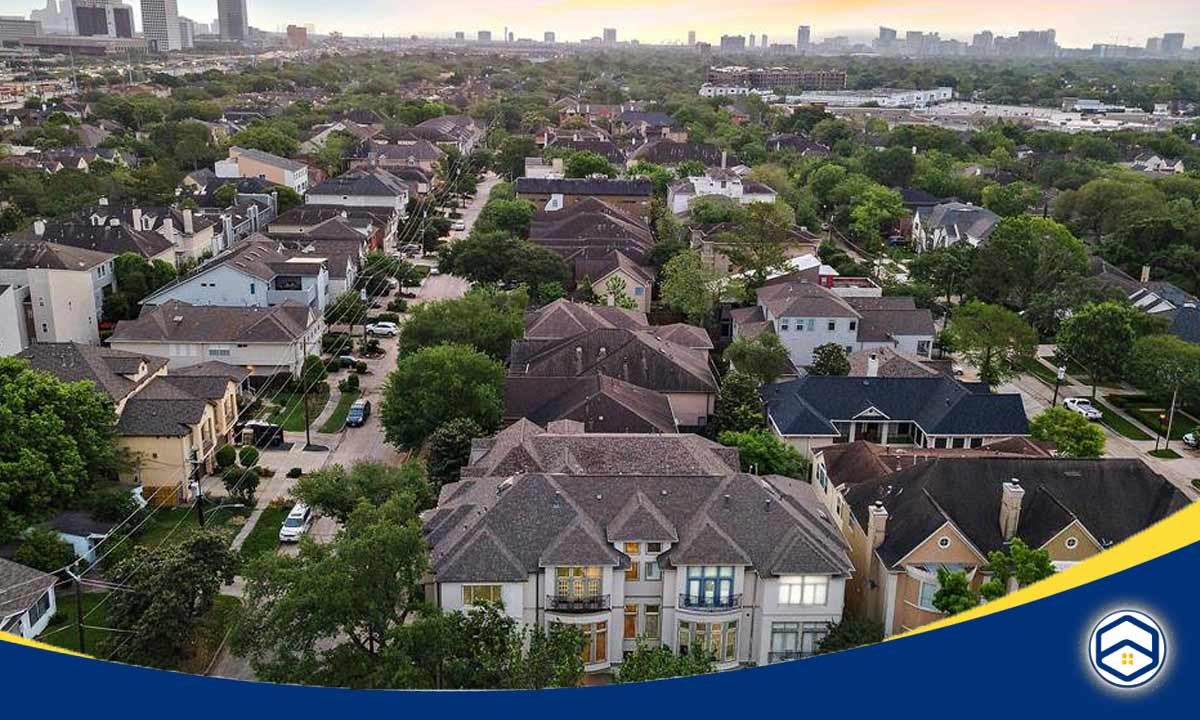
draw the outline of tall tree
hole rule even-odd
[[[771,272],[785,267],[788,259],[788,249],[795,220],[795,214],[791,207],[781,200],[777,200],[773,203],[752,203],[736,216],[737,230],[720,234],[714,239],[735,269],[747,275],[747,284],[753,288],[761,287]]]
[[[1054,443],[1059,454],[1066,457],[1081,458],[1097,458],[1103,456],[1105,444],[1105,436],[1103,431],[1080,414],[1061,407],[1047,408],[1030,422],[1030,434],[1035,439]]]
[[[742,432],[764,428],[766,424],[765,410],[760,393],[761,381],[752,374],[737,369],[725,374],[710,422],[710,431],[716,435],[727,431]]]
[[[780,376],[794,370],[787,349],[774,333],[765,333],[755,340],[739,339],[730,344],[723,352],[723,358],[739,371],[750,374],[763,384],[773,383]]]
[[[981,380],[986,383],[995,385],[1013,376],[1024,361],[1033,357],[1036,350],[1037,337],[1033,329],[1016,314],[1004,308],[979,302],[969,302],[955,311],[948,329],[948,335],[955,350],[962,352],[979,371]]]
[[[469,462],[473,440],[482,437],[483,431],[472,419],[460,418],[448,422],[439,427],[429,438],[427,463],[430,482],[438,489],[444,484],[459,481],[461,469]]]
[[[1056,572],[1047,550],[1042,548],[1030,548],[1020,537],[1013,537],[1005,551],[993,551],[988,554],[988,563],[984,570],[992,575],[991,579],[980,587],[980,594],[987,600],[993,600],[1006,595],[1013,580],[1018,588],[1023,588],[1051,576]]]
[[[845,376],[849,375],[851,368],[845,348],[839,343],[826,343],[815,348],[813,354],[813,362],[808,369],[810,375],[835,376]]]
[[[474,289],[462,298],[424,303],[413,307],[409,319],[402,325],[398,345],[400,355],[404,356],[428,347],[449,343],[468,345],[498,360],[503,360],[509,353],[513,340],[520,338],[524,330],[524,312],[528,297],[519,292],[507,293],[481,289]]]
[[[344,525],[361,501],[374,506],[380,506],[392,497],[405,496],[418,511],[431,507],[435,499],[419,461],[409,461],[398,466],[379,463],[359,462],[348,468],[336,464],[302,476],[293,487],[292,494],[310,507]]]
[[[397,447],[409,449],[420,447],[432,432],[446,422],[458,418],[470,418],[486,432],[493,432],[498,428],[501,416],[504,371],[499,363],[469,346],[456,344],[444,344],[425,348],[401,358],[385,383],[381,417],[387,441]]]
[[[810,463],[799,451],[768,430],[762,427],[744,432],[723,431],[717,438],[722,445],[738,448],[742,470],[760,475],[781,475],[798,479],[807,480],[809,476]]]
[[[689,250],[676,255],[664,266],[661,296],[663,303],[683,313],[694,324],[706,326],[711,323],[713,310],[716,304],[717,296],[714,286],[717,280],[716,273],[706,266],[698,253]]]
[[[954,295],[962,295],[969,290],[975,258],[975,248],[968,243],[956,243],[949,246],[924,252],[918,255],[911,263],[910,270],[914,279],[937,288],[945,296],[947,307],[951,304]]]
[[[1069,318],[1062,321],[1056,340],[1059,351],[1084,367],[1089,372],[1092,388],[1092,398],[1096,397],[1097,387],[1101,382],[1115,380],[1123,376],[1136,339],[1135,316],[1142,312],[1126,304],[1111,301],[1086,305],[1076,310]]]
[[[978,296],[987,302],[1000,303],[1012,308],[1025,309],[1035,295],[1048,291],[1074,277],[1083,275],[1087,270],[1087,255],[1084,245],[1067,228],[1052,220],[1025,216],[1005,219],[999,223],[976,253],[973,285]]]

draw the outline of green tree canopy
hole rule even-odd
[[[1037,337],[1033,329],[1016,314],[1004,308],[979,302],[970,302],[958,308],[953,316],[947,333],[955,350],[962,353],[979,370],[981,381],[995,385],[1013,376],[1024,361],[1033,357],[1037,346]]]
[[[428,439],[428,469],[429,479],[435,488],[439,488],[444,484],[459,481],[460,471],[469,461],[472,447],[472,441],[483,436],[483,431],[472,419],[460,418],[448,422],[439,427]]]
[[[420,511],[433,505],[434,496],[419,462],[409,461],[398,466],[379,463],[357,462],[347,470],[343,465],[334,465],[302,476],[293,487],[292,494],[320,513],[334,518],[344,524],[359,503],[364,501],[373,506],[378,506],[395,496],[405,496]]]
[[[1054,442],[1060,455],[1075,458],[1097,458],[1103,456],[1105,444],[1105,436],[1103,430],[1079,414],[1061,407],[1047,408],[1030,422],[1031,436],[1037,440]]]
[[[749,374],[763,384],[774,382],[777,378],[793,370],[789,354],[776,334],[766,333],[753,340],[739,339],[730,344],[723,352],[724,359],[739,371]]]
[[[381,416],[387,441],[400,448],[420,447],[432,432],[445,423],[456,418],[469,418],[488,434],[499,427],[503,403],[503,368],[498,362],[469,346],[458,344],[445,344],[424,348],[399,359],[397,368],[389,376],[385,385]]]
[[[711,654],[694,653],[677,655],[664,645],[639,640],[636,649],[631,653],[626,653],[617,671],[616,683],[629,683],[698,675],[716,672],[716,662]]]
[[[761,381],[752,374],[735,369],[726,374],[722,382],[719,395],[716,402],[713,415],[710,419],[710,431],[716,434],[728,431],[735,432],[745,432],[764,428],[766,424],[765,410],[760,393]]]
[[[724,431],[717,438],[722,445],[739,448],[742,470],[760,475],[781,475],[807,481],[809,474],[809,462],[800,452],[764,428],[742,432]]]
[[[1047,549],[1031,548],[1019,537],[1013,537],[1005,551],[993,551],[988,554],[988,563],[984,570],[992,575],[991,579],[980,587],[980,594],[987,600],[994,600],[1007,594],[1010,581],[1015,580],[1018,588],[1026,587],[1051,576],[1056,572]]]
[[[845,376],[849,375],[851,368],[848,356],[843,346],[837,343],[826,343],[815,348],[813,354],[813,362],[808,369],[809,374],[827,376]]]
[[[998,224],[986,242],[977,249],[973,281],[974,290],[982,300],[1023,310],[1037,294],[1047,292],[1072,278],[1085,274],[1087,270],[1087,253],[1083,244],[1064,226],[1052,220],[1024,216],[1005,219]]]
[[[676,255],[664,266],[662,274],[661,297],[665,304],[683,313],[691,323],[704,326],[710,324],[717,297],[714,286],[717,280],[716,273],[706,266],[698,253],[689,250]]]
[[[398,346],[400,355],[407,355],[428,347],[449,343],[468,345],[499,361],[507,357],[513,341],[521,337],[524,331],[524,312],[527,300],[523,293],[508,293],[474,289],[460,299],[436,301],[413,306],[409,319],[401,326]]]
[[[1135,321],[1143,313],[1125,303],[1109,302],[1088,304],[1074,311],[1071,316],[1062,321],[1056,340],[1059,351],[1083,366],[1091,376],[1092,396],[1095,397],[1097,385],[1102,382],[1119,379],[1123,376],[1136,339]]]

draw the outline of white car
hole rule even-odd
[[[1064,407],[1070,411],[1078,413],[1090,421],[1098,421],[1102,419],[1104,414],[1092,404],[1088,398],[1066,398],[1063,403]]]
[[[464,221],[460,220],[452,223],[452,230],[457,231],[466,231],[466,225]]]
[[[371,336],[388,337],[394,337],[398,335],[398,326],[392,322],[376,322],[366,326],[366,333]]]
[[[298,503],[291,510],[281,526],[278,537],[280,543],[292,543],[299,542],[300,537],[310,531],[313,521],[312,510],[302,503]]]
[[[1182,439],[1185,445],[1193,449],[1200,449],[1200,428],[1198,428],[1184,435]]]

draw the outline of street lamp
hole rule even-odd
[[[1167,417],[1165,413],[1160,413],[1159,418],[1159,435],[1164,438],[1165,443],[1164,445],[1164,449],[1169,448],[1169,439],[1166,421]],[[1157,439],[1156,441],[1156,451],[1157,449]]]
[[[1054,397],[1052,403],[1052,407],[1056,406],[1060,387],[1066,376],[1066,366],[1058,366],[1056,374],[1056,380],[1054,392]]]

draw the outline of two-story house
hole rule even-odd
[[[217,177],[222,179],[257,178],[286,187],[302,195],[309,190],[308,166],[304,163],[255,149],[234,146],[229,149],[228,159],[216,162],[214,169]]]
[[[640,644],[663,645],[678,653],[711,652],[720,670],[800,658],[812,653],[833,623],[841,619],[845,584],[851,569],[847,546],[807,483],[777,476],[759,477],[738,473],[737,452],[692,435],[611,436],[549,433],[523,421],[477,447],[461,481],[443,487],[438,506],[424,514],[424,527],[431,550],[430,598],[445,610],[461,610],[480,602],[502,603],[505,613],[529,626],[573,625],[584,634],[583,659],[587,672],[607,673]]]
[[[216,233],[218,220],[186,208],[154,207],[117,207],[104,204],[86,212],[88,222],[97,226],[106,224],[112,217],[136,229],[157,233],[173,245],[175,256],[175,265],[185,261],[199,261],[219,251]]]
[[[350,171],[334,178],[328,179],[313,188],[307,197],[307,204],[348,207],[387,208],[400,214],[404,213],[409,199],[408,188],[405,182],[383,169],[370,167]]]
[[[0,239],[0,285],[7,288],[0,296],[0,320],[3,324],[4,347],[9,354],[18,352],[33,342],[76,342],[94,344],[99,342],[99,322],[102,315],[104,298],[115,290],[114,254],[32,240]]]
[[[955,201],[918,209],[913,219],[912,229],[913,245],[917,252],[939,249],[964,242],[975,248],[985,241],[1002,219],[987,208]]]
[[[683,214],[688,211],[691,201],[698,197],[711,196],[724,197],[745,205],[758,202],[773,203],[777,197],[777,193],[770,187],[762,183],[746,180],[730,170],[722,168],[711,168],[704,175],[685,178],[671,185],[668,191],[667,204],[674,214]]]

